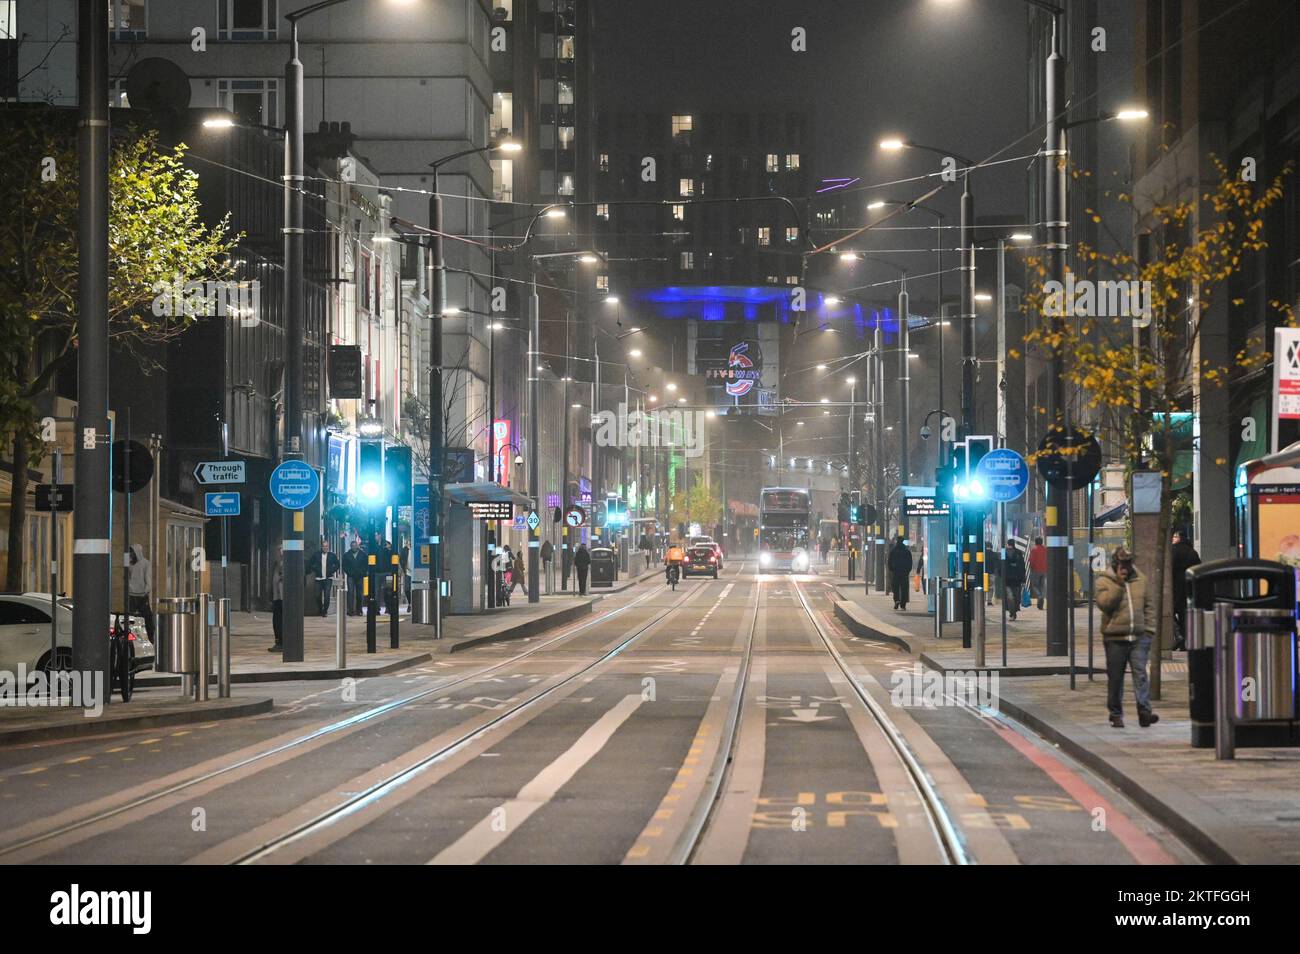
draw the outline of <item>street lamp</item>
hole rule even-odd
[[[305,289],[304,266],[304,195],[303,67],[299,55],[298,23],[305,17],[348,0],[321,0],[285,15],[290,25],[289,59],[285,68],[287,96],[285,111],[286,129],[285,172],[283,181],[284,219],[285,382],[284,387],[285,441],[282,460],[302,459],[302,400],[303,390]],[[282,661],[299,662],[303,660],[304,572],[303,531],[303,512],[284,509],[283,514],[283,616]]]

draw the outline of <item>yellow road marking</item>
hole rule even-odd
[[[92,756],[81,756],[66,760],[63,764],[74,764],[82,762],[89,760]]]

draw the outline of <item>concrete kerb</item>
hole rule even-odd
[[[842,621],[854,636],[896,646],[909,654],[914,653],[910,641],[911,634],[878,619],[853,601],[835,598],[832,602],[836,617]]]
[[[349,678],[364,678],[387,675],[431,661],[432,653],[415,653],[378,666],[357,666],[340,669],[329,667],[306,669],[261,670],[231,673],[231,684],[242,684],[296,681],[310,681]],[[180,676],[154,673],[137,677],[137,684],[144,688],[178,686],[182,680]],[[211,679],[211,685],[217,684],[215,674]]]
[[[188,703],[178,699],[177,708],[163,712],[141,715],[119,712],[130,703],[112,703],[111,708],[119,710],[94,719],[76,718],[49,725],[0,730],[0,745],[20,744],[95,736],[119,732],[125,732],[239,718],[270,712],[274,706],[271,698],[212,700],[207,704]]]
[[[592,613],[594,606],[602,597],[596,596],[566,608],[504,627],[494,632],[458,641],[449,646],[448,652],[453,653],[493,643],[525,638],[578,619]]]

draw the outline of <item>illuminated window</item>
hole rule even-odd
[[[601,153],[599,156],[599,171],[604,172],[608,172],[610,169],[610,161],[609,154],[605,153]]]
[[[797,227],[786,227],[786,240],[789,242],[794,242],[798,240],[799,235],[799,231]]]
[[[598,218],[608,221],[609,217],[609,203],[598,203],[596,206],[596,211],[595,213]]]
[[[609,279],[608,274],[598,274],[596,277],[596,289],[603,291],[608,291],[609,287]]]
[[[766,159],[766,172],[778,172],[780,169],[780,156],[777,154],[767,154]]]
[[[682,270],[694,270],[694,253],[691,251],[684,251],[680,253],[680,266]]]
[[[785,170],[792,171],[800,169],[800,158],[799,154],[787,154],[785,157]]]
[[[681,204],[674,204],[672,207],[672,216],[677,221],[684,221],[685,215],[685,205]]]
[[[672,134],[674,141],[685,145],[689,145],[693,128],[693,117],[690,115],[673,115],[672,120]]]
[[[690,178],[682,178],[679,182],[679,195],[683,197],[690,197],[694,196],[694,180]]]
[[[142,39],[146,37],[146,8],[145,0],[109,0],[109,25],[110,35],[116,39]]]
[[[794,275],[786,275],[786,285],[798,285],[798,276]]]
[[[757,231],[758,235],[758,245],[763,246],[769,246],[771,241],[771,231],[770,227],[759,227]]]

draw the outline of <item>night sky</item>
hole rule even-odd
[[[981,159],[1021,138],[1026,130],[1026,6],[1018,0],[742,0],[612,0],[597,6],[597,104],[601,109],[758,111],[802,106],[811,113],[815,146],[811,158],[816,176],[862,176],[864,184],[932,171],[937,158],[918,152],[881,154],[878,140],[892,133]],[[980,175],[976,214],[1018,214],[1026,203],[1023,166],[1015,164]],[[871,193],[872,197],[912,198],[931,186],[916,183]],[[807,28],[807,53],[791,52],[790,31],[798,25]],[[944,211],[956,216],[956,186],[933,200]],[[1036,144],[1026,140],[1006,156],[1033,153]]]

